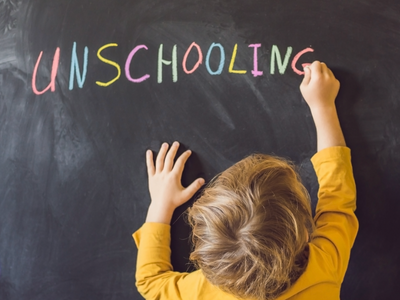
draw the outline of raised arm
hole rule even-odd
[[[326,64],[316,61],[304,69],[305,75],[300,87],[301,92],[305,100],[309,106],[315,123],[317,134],[317,147],[318,151],[334,146],[346,146],[345,140],[342,132],[338,118],[335,104],[335,100],[339,90],[340,84]]]
[[[317,140],[318,152],[311,160],[314,166],[319,183],[318,202],[314,219],[316,228],[311,237],[311,244],[321,251],[327,258],[324,264],[324,268],[335,274],[339,285],[342,282],[350,259],[350,252],[355,240],[358,229],[358,222],[354,212],[356,208],[356,188],[353,176],[350,151],[345,142],[336,111],[335,101],[340,85],[329,68],[323,63],[317,61],[305,68],[305,76],[300,88],[304,98],[311,110],[317,131]]]

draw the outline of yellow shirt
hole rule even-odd
[[[289,299],[294,300],[303,300],[322,299],[327,300],[340,298],[340,288],[347,268],[351,250],[358,230],[358,222],[354,212],[356,208],[356,191],[351,164],[350,149],[346,147],[330,147],[315,154],[311,160],[314,166],[320,186],[315,218],[316,229],[311,238],[308,264],[305,271],[289,290],[277,298],[277,300]],[[182,299],[199,300],[204,299],[233,300],[238,298],[223,291],[209,283],[200,270],[190,273],[174,272],[170,260],[170,225],[155,223],[145,223],[133,236],[138,249],[136,276],[136,285],[139,291],[145,299]]]

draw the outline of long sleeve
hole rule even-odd
[[[190,273],[186,273],[174,272],[170,260],[171,251],[170,246],[170,226],[165,224],[155,223],[146,223],[132,235],[138,248],[138,253],[136,271],[136,285],[139,292],[146,300],[156,299],[160,300],[165,299],[172,299],[176,300],[183,299],[219,299],[223,300],[227,299],[232,300],[232,296],[227,294],[208,282],[200,270]]]
[[[177,295],[170,295],[179,300],[179,291],[172,287],[172,289],[165,286],[167,284],[176,284],[176,281],[188,274],[182,273],[173,272],[173,268],[170,261],[171,250],[170,249],[170,225],[155,223],[145,223],[138,231],[133,234],[133,237],[138,248],[138,253],[136,273],[136,285],[140,293],[147,299],[156,299],[162,289],[168,289],[172,292],[176,290]]]
[[[312,237],[312,243],[328,255],[333,274],[337,274],[337,280],[341,283],[345,275],[350,257],[350,251],[354,243],[358,229],[358,222],[354,212],[356,208],[356,189],[353,175],[351,162],[350,149],[346,147],[331,147],[318,152],[312,159],[320,187],[318,195],[319,200],[317,205],[315,219],[316,229]]]
[[[358,222],[354,212],[356,208],[356,192],[350,158],[350,150],[345,147],[332,147],[320,151],[311,159],[316,171],[320,186],[319,197],[315,219],[316,229],[311,238],[309,258],[307,269],[291,288],[276,300],[282,300],[291,299],[295,300],[306,299],[339,299],[341,283],[347,268],[351,250],[358,230]],[[133,234],[138,250],[138,255],[136,273],[136,283],[138,290],[146,300],[152,300],[172,299],[177,300],[183,299],[200,300],[207,299],[230,300],[237,299],[232,295],[228,294],[214,286],[206,280],[201,270],[190,273],[184,273],[174,272],[170,260],[170,225],[154,223],[145,223],[138,231]]]

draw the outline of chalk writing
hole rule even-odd
[[[284,74],[288,63],[289,61],[290,56],[292,52],[292,47],[288,47],[287,49],[283,63],[281,57],[280,52],[277,46],[275,45],[272,46],[271,55],[271,61],[270,72],[271,74],[275,74],[275,57],[277,62],[279,71],[280,74]]]
[[[225,53],[224,49],[222,45],[218,43],[212,43],[208,50],[206,57],[206,68],[210,75],[220,75],[222,72],[225,62]],[[220,50],[220,62],[217,71],[212,71],[209,62],[210,64],[210,58],[213,48],[218,47]]]
[[[79,88],[83,88],[88,70],[89,50],[87,46],[84,46],[82,68],[82,73],[81,71],[77,51],[77,43],[73,42],[71,56],[69,84],[69,90],[73,90],[75,78]],[[210,75],[221,75],[225,66],[226,58],[224,46],[219,43],[211,43],[207,51],[205,62],[205,68]],[[157,66],[157,83],[163,83],[163,78],[164,66],[171,66],[172,78],[172,82],[176,83],[178,80],[178,49],[176,44],[172,46],[171,56],[170,60],[164,57],[164,45],[161,43],[158,49]],[[189,75],[198,70],[203,63],[203,51],[200,45],[193,41],[184,53],[182,61],[182,68],[183,72]],[[41,51],[33,69],[32,80],[32,89],[35,94],[40,95],[48,91],[54,92],[56,89],[56,79],[59,63],[61,49],[57,48],[54,55],[53,60],[50,78],[50,82],[47,87],[40,91],[37,89],[37,75],[43,52]],[[270,74],[274,76],[276,68],[281,75],[285,74],[291,56],[293,51],[293,47],[287,46],[283,61],[278,45],[272,45],[270,59]],[[134,47],[128,55],[124,65],[125,76],[128,81],[135,83],[140,83],[150,78],[151,74],[145,74],[138,78],[133,78],[131,74],[131,68],[135,67],[132,62],[136,53],[140,50],[149,50],[147,46],[143,44]],[[118,47],[117,43],[108,43],[98,49],[97,56],[100,61],[117,69],[117,75],[112,79],[106,82],[96,81],[97,86],[106,87],[111,85],[121,77],[121,69],[120,64],[115,61],[103,57],[102,52],[106,49],[112,47]],[[263,76],[264,72],[259,70],[258,55],[258,50],[262,45],[259,43],[249,44],[247,48],[252,48],[252,54],[253,66],[251,73],[253,77]],[[239,44],[235,44],[233,48],[227,73],[247,75],[247,70],[234,69]],[[301,56],[309,52],[314,52],[313,48],[306,48],[295,55],[291,63],[291,67],[294,73],[300,75],[304,75],[303,71],[298,69],[296,65]],[[218,51],[212,51],[216,48],[219,48],[219,61],[217,69],[213,70],[210,65],[211,55],[218,55]],[[194,48],[196,49],[198,57],[190,71],[187,66],[188,57],[192,54]],[[310,64],[302,63],[303,68]]]
[[[84,51],[84,58],[82,75],[80,72],[78,60],[76,50],[76,42],[74,42],[73,45],[71,61],[70,76],[69,86],[69,90],[72,90],[74,86],[74,74],[76,75],[77,81],[79,87],[82,88],[84,84],[86,78],[88,61],[88,48],[89,47],[85,46]]]
[[[258,55],[257,50],[260,46],[261,48],[261,44],[252,44],[248,46],[254,48],[253,59],[253,68],[252,73],[254,77],[261,76],[263,75],[263,72],[258,70]]]
[[[311,48],[307,48],[301,51],[297,54],[295,56],[292,62],[292,64],[291,66],[294,72],[300,75],[304,75],[304,71],[301,71],[296,68],[296,64],[300,57],[304,54],[308,52],[313,52],[315,51]],[[302,64],[303,68],[310,64]]]
[[[194,72],[199,66],[202,62],[203,58],[203,55],[200,46],[193,42],[187,50],[183,58],[182,66],[184,71],[186,74],[190,74]],[[194,66],[190,71],[188,71],[186,66],[187,58],[190,52],[193,47],[197,47],[196,48],[198,52],[198,60]]]
[[[132,82],[139,83],[144,81],[150,77],[150,75],[148,74],[144,75],[141,77],[137,79],[133,79],[130,74],[130,67],[133,56],[135,55],[137,51],[141,49],[145,49],[148,50],[147,46],[143,45],[139,45],[134,48],[128,56],[125,66],[125,74],[128,80]]]
[[[157,81],[158,83],[162,83],[162,66],[163,64],[170,65],[172,62],[172,74],[173,82],[177,82],[178,78],[177,67],[177,45],[173,45],[172,56],[172,61],[168,61],[163,59],[163,44],[160,44],[158,56],[158,72]]]
[[[248,72],[245,70],[235,70],[233,69],[236,58],[237,50],[237,44],[235,44],[232,55],[229,67],[229,72],[232,73],[241,74],[245,74]]]
[[[55,90],[55,81],[58,69],[60,54],[60,48],[57,48],[54,55],[53,60],[51,75],[50,83],[49,84],[44,90],[40,91],[37,90],[36,85],[36,80],[38,68],[43,54],[43,51],[40,52],[39,56],[34,68],[32,76],[32,89],[35,94],[40,95],[44,93],[50,89],[53,93]]]
[[[98,50],[97,55],[100,60],[115,67],[117,69],[118,73],[118,75],[113,79],[105,83],[98,81],[96,81],[96,84],[100,86],[106,87],[110,85],[114,82],[119,79],[121,74],[121,70],[120,66],[116,62],[106,59],[103,57],[102,57],[100,53],[105,49],[109,47],[117,47],[118,45],[114,43],[110,43],[103,46]]]

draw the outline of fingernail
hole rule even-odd
[[[200,185],[204,185],[205,184],[205,180],[202,178],[200,178],[199,181]]]

